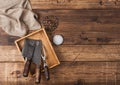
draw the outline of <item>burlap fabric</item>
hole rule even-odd
[[[34,14],[31,8],[31,6],[29,0],[0,0],[0,28],[1,26],[3,30],[10,35],[16,36],[20,36],[21,37],[25,35],[26,35],[27,31],[29,30],[33,30],[40,29],[41,27],[37,20],[35,19],[37,18],[36,14]]]

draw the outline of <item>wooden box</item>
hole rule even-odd
[[[29,34],[28,35],[21,38],[15,41],[15,43],[19,51],[21,52],[23,47],[25,38],[35,39],[36,40],[40,40],[38,39],[42,40],[42,42],[46,49],[46,52],[47,56],[46,61],[50,69],[51,68],[55,67],[55,66],[60,64],[60,63],[57,57],[53,48],[47,35],[43,27],[42,29],[41,29]]]

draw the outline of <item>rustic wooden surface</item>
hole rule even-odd
[[[55,46],[53,43],[53,46],[59,59],[62,63],[60,65],[50,70],[51,76],[51,80],[47,82],[46,81],[43,75],[41,85],[75,85],[78,81],[80,85],[120,85],[120,44],[120,32],[120,0],[31,0],[31,4],[34,9],[33,11],[37,13],[40,17],[39,22],[41,19],[41,17],[49,15],[54,15],[58,17],[59,19],[59,26],[55,31],[51,33],[47,32],[49,36],[49,37],[52,41],[52,36],[55,34],[61,34],[63,35],[65,40],[62,46]],[[34,79],[30,77],[25,79],[22,75],[23,68],[24,64],[22,61],[22,57],[15,46],[14,41],[19,38],[18,37],[8,36],[0,27],[0,68],[1,66],[0,73],[0,85],[35,85],[34,83]]]

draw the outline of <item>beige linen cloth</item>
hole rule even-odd
[[[25,35],[26,35],[27,31],[29,30],[33,30],[40,29],[41,27],[39,23],[37,21],[35,17],[37,17],[32,11],[31,6],[29,0],[0,0],[0,28],[1,26],[3,30],[10,35],[16,36],[20,36],[21,37]]]

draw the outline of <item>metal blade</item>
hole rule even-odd
[[[32,61],[36,64],[39,65],[41,64],[41,55],[42,45],[42,41],[40,40],[35,42],[37,43],[36,44],[34,52]]]
[[[32,58],[34,50],[35,49],[33,40],[26,38],[24,42],[24,45],[22,51],[22,56],[27,58],[29,60]]]

